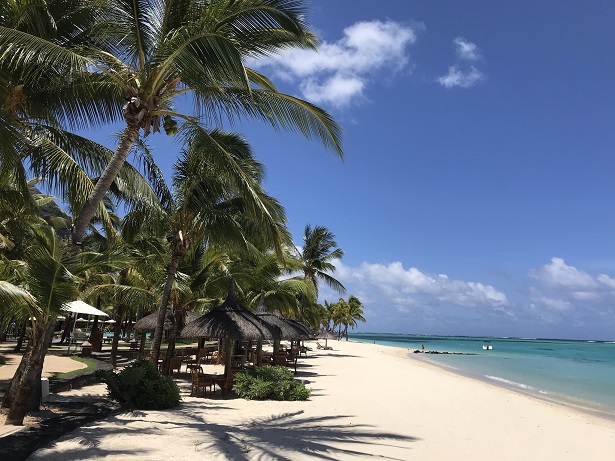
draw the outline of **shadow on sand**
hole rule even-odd
[[[377,454],[378,450],[375,446],[393,446],[403,450],[407,449],[408,443],[418,439],[395,433],[373,431],[369,425],[347,423],[349,415],[305,417],[302,411],[278,414],[263,418],[245,418],[244,424],[221,424],[208,420],[208,413],[231,409],[205,401],[185,404],[168,412],[170,418],[165,422],[158,422],[155,427],[141,427],[131,425],[127,415],[134,416],[135,421],[147,419],[144,413],[127,414],[107,419],[112,425],[91,425],[82,428],[79,435],[72,438],[78,443],[74,448],[63,448],[61,452],[49,453],[38,459],[70,461],[97,458],[116,458],[122,456],[129,457],[131,453],[127,450],[101,449],[101,440],[116,437],[131,437],[164,435],[176,429],[188,429],[193,436],[191,442],[197,455],[203,459],[212,454],[221,455],[230,460],[272,459],[279,460],[301,459],[305,457],[332,461],[348,456],[355,456],[364,459],[372,457],[394,460],[408,459],[408,455],[397,459]],[[140,456],[158,456],[155,452],[139,451]]]

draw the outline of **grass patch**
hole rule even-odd
[[[70,358],[78,362],[86,364],[87,368],[83,368],[59,374],[53,377],[62,379],[69,378],[74,376],[80,374],[96,369],[96,364],[91,360],[84,358],[76,356],[71,356]]]

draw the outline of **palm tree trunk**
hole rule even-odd
[[[5,424],[10,425],[23,425],[23,421],[27,411],[34,409],[38,409],[40,404],[40,378],[46,353],[49,345],[52,339],[55,326],[55,316],[52,316],[45,325],[44,328],[37,327],[36,335],[33,335],[32,346],[26,354],[25,353],[12,381],[10,387],[5,396],[6,403],[9,408]]]
[[[114,324],[114,333],[112,341],[111,352],[111,364],[115,369],[117,362],[117,354],[119,339],[121,334],[122,322],[122,312],[118,307],[116,310],[117,314],[115,318],[116,322]]]
[[[178,330],[180,320],[181,312],[176,311],[173,316],[173,322],[169,333],[168,346],[163,364],[162,370],[162,374],[165,376],[169,375],[170,363],[171,358],[174,356],[175,350],[175,346]]]
[[[157,367],[158,362],[160,355],[160,351],[165,318],[166,314],[166,310],[179,263],[183,255],[179,252],[173,251],[172,258],[167,270],[167,275],[157,320],[156,328],[153,337],[151,359],[152,363]]]
[[[20,352],[23,345],[23,342],[26,335],[27,327],[27,321],[23,321],[21,325],[17,343],[14,349],[14,352]]]
[[[115,152],[107,166],[96,183],[94,188],[75,219],[73,225],[71,240],[74,245],[79,245],[83,240],[87,226],[88,226],[104,196],[108,191],[111,185],[118,175],[127,158],[128,154],[139,134],[139,125],[134,123],[127,125],[122,134]]]

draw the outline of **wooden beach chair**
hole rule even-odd
[[[214,383],[213,379],[206,377],[203,373],[196,369],[191,370],[192,379],[191,396],[198,396],[199,389],[201,389],[201,394],[204,398],[205,394],[205,390],[208,386],[211,394],[214,392]]]
[[[181,366],[183,361],[182,357],[172,357],[170,360],[169,372],[170,372],[172,376],[174,371],[177,371],[178,375],[181,373]]]

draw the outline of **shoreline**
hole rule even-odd
[[[430,460],[453,459],[477,461],[539,459],[611,461],[615,448],[615,424],[610,421],[518,393],[498,386],[462,376],[408,356],[408,349],[349,341],[329,341],[334,350],[318,350],[315,343],[307,341],[313,350],[299,362],[297,378],[306,381],[313,394],[307,402],[257,402],[234,398],[223,400],[219,394],[211,398],[189,397],[189,383],[182,382],[182,402],[177,408],[166,411],[140,411],[116,415],[73,431],[46,448],[35,452],[31,460],[123,459],[130,453],[132,459],[155,460],[173,458],[218,460],[253,459],[320,460],[324,459],[353,460],[370,458]]]
[[[564,406],[568,409],[609,421],[615,422],[615,409],[601,408],[603,407],[599,402],[584,401],[571,396],[550,394],[541,392],[534,389],[524,388],[516,383],[510,383],[503,380],[491,379],[482,374],[468,370],[447,365],[430,359],[430,357],[423,357],[423,354],[416,354],[410,351],[406,356],[411,360],[415,360],[419,362],[431,365],[443,371],[449,372],[459,376],[474,380],[492,386],[500,388],[541,401]],[[383,347],[396,347],[392,346],[383,345]]]
[[[400,335],[401,340],[396,340],[396,335],[383,335],[381,343],[374,335],[367,340],[357,333],[353,340],[370,344],[375,340],[377,344],[418,352],[408,356],[434,364],[441,369],[536,398],[566,405],[579,411],[588,412],[615,421],[615,398],[612,392],[612,383],[615,378],[615,364],[613,360],[611,344],[606,342],[595,348],[593,344],[599,341],[580,341],[556,340],[567,344],[561,347],[549,341],[549,345],[543,345],[541,340],[537,343],[533,340],[514,338],[497,338],[495,351],[474,351],[481,348],[482,337],[421,337],[417,340],[411,335]],[[471,353],[478,357],[474,359],[452,357],[456,352]],[[423,356],[420,350],[421,341],[425,341],[426,349]]]

